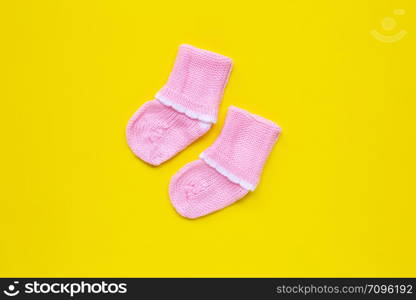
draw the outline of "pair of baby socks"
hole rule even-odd
[[[222,55],[188,45],[181,45],[174,66],[167,83],[156,95],[154,100],[146,102],[133,116],[128,123],[126,133],[128,145],[136,156],[150,164],[156,166],[171,158],[207,132],[217,120],[218,110],[232,67],[232,60]],[[228,110],[224,126],[217,140],[200,155],[200,159],[186,165],[173,176],[169,186],[169,193],[172,204],[178,213],[187,218],[198,218],[228,206],[255,189],[259,181],[263,167],[280,133],[280,128],[271,121],[231,105]]]

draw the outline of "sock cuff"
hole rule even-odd
[[[232,60],[225,56],[210,51],[197,48],[190,45],[180,45],[173,69],[166,84],[155,96],[161,103],[189,116],[189,117],[213,124],[217,121],[218,109],[220,103],[232,68]]]
[[[248,190],[253,191],[257,186],[265,163],[281,131],[280,127],[271,121],[262,117],[236,107],[231,106],[228,111],[224,126],[219,136],[215,142],[199,156],[203,161],[233,182]]]

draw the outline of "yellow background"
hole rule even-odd
[[[363,276],[416,276],[415,157],[416,144],[415,31],[416,1],[223,1],[2,1],[0,5],[1,61],[0,94],[1,103],[0,276]],[[170,161],[156,168],[144,164],[131,153],[125,142],[125,125],[132,114],[164,84],[172,67],[180,43],[187,43],[229,56],[235,64],[220,111],[219,121],[208,134]],[[258,189],[227,209],[191,222],[177,215],[169,202],[167,188],[172,175],[214,141],[222,127],[228,105],[235,105],[275,121],[283,128],[283,132],[266,166]],[[382,43],[369,34],[374,28],[387,35],[405,29],[409,33],[397,43]],[[386,16],[395,18],[397,26],[391,33],[383,30],[379,22]],[[393,15],[394,9],[405,9],[405,15]]]

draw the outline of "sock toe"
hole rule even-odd
[[[197,160],[186,165],[177,173],[173,176],[169,186],[169,192],[171,201],[174,207],[179,214],[187,218],[197,218],[221,209],[233,203],[246,195],[249,191],[232,182],[201,160]]]
[[[153,100],[145,103],[133,116],[128,123],[126,131],[127,142],[133,153],[145,162],[156,166],[169,159],[205,133],[210,128],[210,124],[204,123],[200,121],[192,119],[181,113],[173,109],[162,104],[158,100]]]
[[[126,130],[127,143],[134,154],[147,163],[154,165],[159,165],[161,162],[161,158],[154,143],[156,141],[158,130],[155,128],[154,123],[149,117],[155,117],[163,111],[163,107],[152,101],[148,101],[135,113],[129,121]]]

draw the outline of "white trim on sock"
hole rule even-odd
[[[208,130],[212,125],[212,123],[208,123],[203,121],[198,120],[200,121],[198,122],[201,129],[206,130]]]
[[[209,158],[203,153],[202,152],[199,156],[202,160],[217,171],[222,175],[226,177],[232,182],[238,184],[245,189],[250,191],[254,191],[256,187],[244,180],[238,177],[227,170],[223,168],[217,163]]]
[[[158,92],[155,97],[158,100],[163,104],[167,106],[172,108],[177,111],[184,114],[193,119],[195,119],[208,123],[216,123],[217,119],[216,118],[209,115],[200,114],[173,102],[165,97],[160,95]]]

